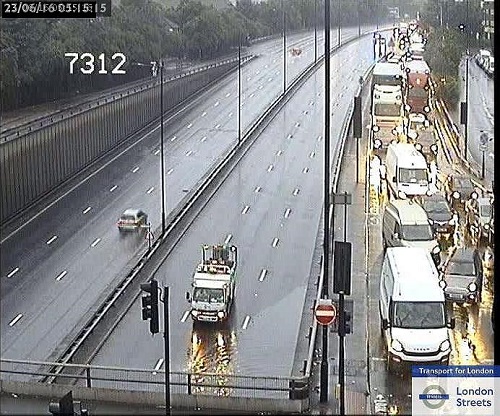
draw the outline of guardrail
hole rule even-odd
[[[160,84],[160,79],[157,77],[152,80],[150,79],[136,81],[128,84],[118,89],[97,98],[94,97],[80,103],[55,111],[51,114],[32,119],[27,123],[0,131],[0,143],[4,143],[17,138],[21,137],[26,134],[35,132],[44,128],[54,123],[70,118],[78,116],[88,111],[108,104],[133,94],[153,88]],[[196,73],[212,69],[215,67],[238,61],[238,57],[233,57],[202,66],[196,67],[180,73],[164,78],[163,85]],[[248,54],[241,57],[243,63],[252,58],[253,55]]]

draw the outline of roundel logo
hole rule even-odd
[[[427,408],[435,410],[441,408],[446,402],[449,397],[444,388],[437,384],[433,384],[427,386],[419,396],[423,403]]]

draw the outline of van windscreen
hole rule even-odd
[[[429,224],[417,224],[413,225],[402,225],[401,227],[402,239],[409,241],[429,241],[434,239],[433,233],[431,228]]]
[[[427,174],[427,170],[423,169],[399,168],[399,182],[406,183],[428,183]]]
[[[421,329],[442,328],[446,326],[444,302],[393,302],[392,327],[415,329]]]

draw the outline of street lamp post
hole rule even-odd
[[[282,13],[283,25],[283,94],[285,94],[286,90],[286,55],[287,57],[286,48],[286,16],[284,7],[283,0],[281,0]]]
[[[325,0],[325,41],[324,45],[325,51],[324,55],[325,63],[325,104],[324,113],[325,120],[324,167],[324,209],[323,207],[324,219],[323,260],[323,275],[322,296],[323,300],[328,298],[330,244],[329,246],[330,234],[329,222],[330,204],[330,121],[330,0]],[[322,336],[322,356],[320,374],[320,403],[328,402],[328,326],[324,324]]]
[[[314,60],[316,63],[317,59],[317,0],[314,0]]]
[[[161,110],[160,119],[161,126],[160,129],[160,137],[161,147],[160,151],[161,155],[161,195],[162,203],[161,201],[162,219],[162,237],[165,232],[166,221],[165,214],[165,178],[164,155],[164,117],[163,94],[163,74],[164,64],[162,60],[159,61],[160,71],[160,112]]]
[[[341,5],[340,0],[338,0],[338,46],[342,45],[341,44]]]
[[[238,55],[238,114],[238,145],[240,145],[241,141],[241,33],[239,34]]]
[[[469,97],[468,90],[469,64],[469,6],[469,0],[466,0],[466,22],[465,26],[466,30],[466,56],[465,79],[465,104],[466,108],[465,112],[466,118],[465,116],[464,137],[464,157],[466,161],[467,159],[468,135],[468,99]]]

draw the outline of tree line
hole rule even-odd
[[[73,97],[77,95],[108,88],[149,76],[151,72],[148,64],[154,60],[210,60],[230,53],[241,45],[248,45],[253,39],[281,34],[285,26],[287,32],[310,29],[316,24],[320,31],[324,26],[324,0],[271,0],[255,3],[250,0],[239,0],[236,6],[218,9],[195,0],[181,0],[177,6],[171,8],[152,0],[122,0],[117,4],[113,4],[111,16],[92,19],[2,19],[0,43],[0,70],[1,108],[3,112],[37,104]],[[378,16],[387,16],[386,11],[378,5],[376,0],[338,0],[331,3],[331,26],[350,26],[366,23],[374,23]],[[84,60],[78,59],[74,65],[74,72],[70,73],[70,59],[65,53],[88,53],[94,56],[94,72],[87,74],[80,73],[81,68],[89,69]],[[127,57],[122,69],[126,74],[114,74],[110,71],[117,65],[119,59],[112,60],[113,55],[118,52]],[[99,74],[99,69],[105,69],[107,73]]]

